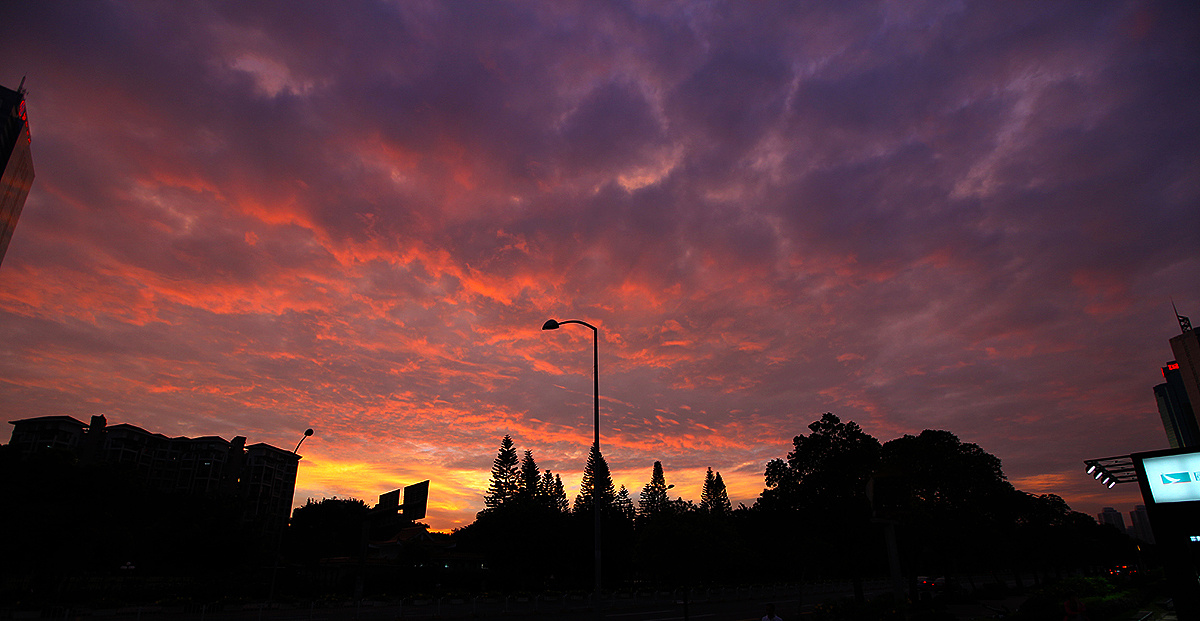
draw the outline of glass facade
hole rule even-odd
[[[31,140],[23,92],[0,87],[0,262],[2,262],[34,179],[34,171],[30,144]]]

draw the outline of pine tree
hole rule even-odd
[[[554,485],[554,476],[548,468],[539,478],[536,491],[535,498],[541,506],[549,507],[553,507]]]
[[[700,506],[701,510],[712,513],[716,495],[715,484],[715,479],[713,471],[710,466],[707,470],[700,499]]]
[[[576,498],[574,506],[574,512],[591,510],[594,506],[603,511],[611,507],[615,496],[615,492],[608,465],[599,450],[597,445],[593,443],[584,471],[580,486],[580,493]]]
[[[715,473],[708,467],[701,496],[700,507],[704,511],[716,515],[724,515],[730,513],[732,509],[725,485],[719,472]]]
[[[485,511],[496,511],[508,504],[518,493],[520,480],[519,475],[517,454],[510,436],[506,435],[502,440],[500,449],[493,463],[491,481],[484,499]]]
[[[632,500],[626,487],[622,484],[615,497],[614,502],[614,506],[619,514],[631,522],[634,520],[635,516],[634,506]]]
[[[726,487],[722,479],[721,475],[718,470],[715,475],[714,482],[714,489],[713,512],[717,514],[726,515],[732,512],[732,507],[728,496]]]
[[[652,477],[649,483],[644,486],[640,494],[638,509],[640,517],[646,517],[660,513],[668,507],[667,485],[665,479],[661,462],[656,460],[653,466]]]
[[[539,470],[535,461],[531,450],[526,450],[520,464],[520,469],[519,490],[518,495],[524,504],[532,504],[538,495],[538,489],[540,481]]]
[[[554,474],[554,486],[551,499],[552,505],[559,513],[567,513],[570,508],[567,496],[560,475]]]

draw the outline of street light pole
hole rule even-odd
[[[306,438],[311,436],[314,434],[314,430],[312,428],[308,428],[304,433],[293,452],[294,454],[298,454],[298,449],[299,451],[300,446]]]
[[[596,327],[584,321],[578,320],[565,320],[560,322],[550,318],[542,325],[542,330],[556,330],[562,325],[574,323],[579,324],[591,329],[593,333],[593,355],[594,405],[594,446],[598,458],[600,454],[600,420],[598,378],[598,331]],[[595,616],[599,618],[599,611],[601,592],[601,528],[600,509],[595,486],[593,486],[592,497],[592,505],[594,516],[594,589],[593,607]]]
[[[283,536],[288,524],[289,518],[285,517],[278,533],[268,597],[268,602],[273,601],[274,592],[275,588],[281,553]],[[311,428],[306,429],[293,452],[297,459],[297,474],[298,472],[298,464],[301,456],[297,453],[303,441],[314,434],[314,430]]]

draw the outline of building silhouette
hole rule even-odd
[[[226,440],[218,436],[170,437],[128,424],[108,425],[105,416],[93,416],[89,425],[69,416],[46,416],[15,421],[9,446],[20,458],[51,451],[74,455],[81,468],[107,466],[157,492],[225,501],[237,507],[239,526],[250,529],[257,537],[278,536],[287,522],[293,498],[299,454],[263,443],[246,446],[246,438],[241,436]]]
[[[1122,533],[1127,532],[1122,513],[1111,507],[1104,507],[1098,515],[1098,520],[1100,524],[1105,524],[1110,525],[1116,528]]]
[[[1170,448],[1182,448],[1200,446],[1200,429],[1183,382],[1183,377],[1178,362],[1172,361],[1161,369],[1165,382],[1154,387],[1154,393],[1162,423],[1165,430]]]
[[[1154,392],[1161,420],[1171,448],[1185,448],[1200,447],[1200,425],[1195,414],[1195,409],[1200,403],[1200,334],[1193,330],[1189,318],[1175,313],[1181,328],[1181,334],[1169,340],[1175,359],[1161,369],[1165,382],[1154,387]]]
[[[23,85],[16,90],[0,87],[0,263],[3,260],[33,181],[34,173],[30,144],[31,140],[26,111]]]
[[[1136,538],[1147,543],[1154,544],[1155,540],[1145,505],[1136,505],[1133,511],[1130,512],[1131,523],[1130,530],[1130,534]]]
[[[1193,410],[1200,405],[1200,334],[1193,330],[1188,317],[1180,316],[1176,311],[1176,316],[1181,328],[1181,334],[1170,339],[1170,345],[1175,358],[1182,383]]]

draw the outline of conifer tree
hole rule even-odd
[[[552,506],[560,513],[567,513],[570,508],[567,496],[560,475],[554,474],[554,486],[551,498]]]
[[[502,440],[501,446],[493,463],[491,481],[484,499],[485,511],[496,511],[508,504],[518,493],[520,480],[519,475],[517,454],[510,436],[506,435]]]
[[[539,478],[535,497],[539,504],[553,509],[554,483],[554,476],[551,471],[547,468]]]
[[[719,514],[726,515],[732,512],[732,507],[728,496],[726,487],[719,471],[715,473],[714,484],[714,497],[713,512]]]
[[[621,485],[614,499],[614,506],[618,513],[631,522],[634,520],[635,516],[634,506],[628,490],[624,485]]]
[[[584,471],[580,486],[580,493],[576,498],[573,511],[578,512],[590,510],[594,507],[598,507],[602,511],[612,507],[615,496],[615,492],[608,465],[599,450],[597,445],[593,443]]]
[[[532,504],[538,495],[538,489],[540,481],[539,470],[535,461],[531,450],[525,450],[520,464],[519,495],[523,503]]]
[[[701,496],[700,506],[703,511],[716,515],[729,514],[732,510],[725,485],[719,472],[715,473],[708,467]]]
[[[700,498],[700,508],[704,511],[711,513],[715,499],[715,479],[713,471],[710,466],[707,470]]]
[[[653,466],[652,477],[649,483],[644,486],[640,494],[638,509],[640,517],[647,517],[661,512],[668,507],[667,485],[665,479],[661,462],[656,460]]]

